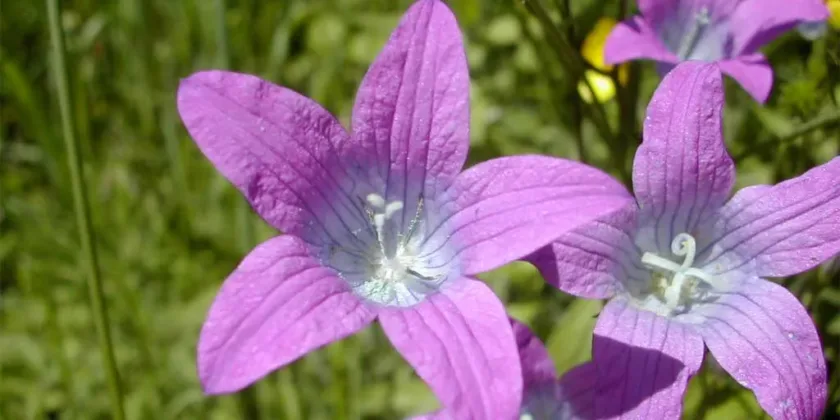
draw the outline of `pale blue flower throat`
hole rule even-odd
[[[449,274],[449,265],[439,263],[442,258],[437,252],[425,253],[425,240],[424,199],[420,197],[413,209],[414,213],[408,224],[404,224],[402,213],[411,207],[399,200],[389,201],[379,194],[371,193],[364,197],[363,208],[368,224],[352,232],[362,245],[349,250],[346,246],[333,246],[328,257],[329,263],[351,286],[360,297],[378,304],[389,306],[411,306],[420,302],[427,296],[437,291]],[[365,229],[372,234],[364,237],[357,234]]]
[[[692,56],[692,54],[700,41],[706,29],[711,24],[711,18],[708,8],[703,7],[699,12],[697,12],[692,20],[690,29],[682,38],[678,49],[675,53],[680,59],[685,60]]]

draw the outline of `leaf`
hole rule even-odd
[[[559,376],[573,367],[591,359],[592,338],[597,316],[603,307],[603,302],[599,300],[576,299],[569,306],[557,322],[557,328],[551,332],[547,341],[547,349],[555,362]]]

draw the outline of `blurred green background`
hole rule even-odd
[[[72,102],[126,411],[128,419],[391,419],[436,408],[436,399],[389,344],[377,326],[315,352],[234,396],[203,397],[195,372],[195,345],[204,315],[221,282],[251,247],[274,234],[200,153],[184,131],[174,105],[178,80],[199,69],[226,68],[258,75],[311,96],[347,122],[358,82],[410,1],[317,0],[235,1],[166,0],[78,1],[64,3],[60,21],[66,34]],[[46,8],[42,1],[9,0],[2,2],[0,81],[0,197],[0,419],[109,419],[109,404],[79,248],[53,75],[50,65]],[[619,17],[629,12],[620,0],[541,0],[554,27],[535,19],[521,0],[451,0],[465,34],[472,80],[471,163],[513,153],[542,153],[584,160],[625,179],[639,138],[640,120],[658,79],[650,63],[632,66],[629,86],[619,89],[619,99],[594,107],[579,99],[575,74],[565,63],[581,61],[558,55],[558,34],[577,51],[585,35],[601,16]],[[739,186],[774,182],[796,175],[839,154],[840,34],[832,32],[811,43],[793,31],[766,48],[778,75],[772,99],[762,108],[728,80],[725,136],[739,167]],[[561,372],[589,358],[591,331],[601,302],[576,300],[545,285],[530,265],[517,263],[483,276],[515,316],[531,325],[548,346]],[[830,401],[826,416],[839,414],[840,276],[835,265],[784,281],[809,309],[821,332],[830,371]],[[733,382],[708,357],[700,375],[692,381],[686,404],[686,419],[762,418],[752,394]],[[601,109],[610,128],[601,131],[587,116]]]

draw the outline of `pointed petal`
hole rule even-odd
[[[243,193],[257,212],[268,222],[281,231],[303,237],[315,243],[327,242],[346,234],[351,212],[344,209],[354,209],[354,204],[345,191],[354,178],[343,163],[353,152],[348,135],[335,118],[315,102],[290,90],[249,75],[220,71],[206,71],[194,74],[181,82],[178,92],[178,109],[186,127],[201,150],[223,175]]]
[[[446,228],[438,229],[436,235],[447,235],[445,240],[451,240],[462,271],[467,274],[479,273],[493,269],[532,253],[564,233],[596,218],[614,211],[629,203],[633,199],[621,184],[600,170],[572,161],[542,156],[514,156],[495,159],[478,164],[462,173],[447,193],[452,199],[454,212],[446,222]]]
[[[717,273],[748,267],[755,270],[756,274],[763,277],[781,277],[796,274],[815,267],[840,252],[840,161],[838,157],[799,176],[772,187],[752,188],[739,191],[725,207],[716,222],[715,229],[717,235],[707,260]]]
[[[826,402],[827,387],[826,368],[818,334],[815,327],[806,310],[791,293],[781,286],[758,278],[745,281],[739,292],[725,295],[716,301],[701,307],[706,320],[699,329],[707,346],[721,366],[742,385],[753,390],[760,404],[774,419],[819,419]]]
[[[469,140],[469,79],[465,53],[461,34],[454,16],[445,3],[435,0],[422,0],[415,3],[406,13],[376,60],[369,69],[359,89],[353,111],[352,124],[354,136],[370,157],[371,170],[376,171],[388,188],[387,199],[400,199],[403,195],[414,198],[423,193],[424,182],[426,188],[445,187],[460,171],[467,155]]]
[[[276,369],[321,346],[354,333],[371,322],[375,317],[350,290],[346,283],[310,256],[308,247],[299,238],[285,235],[268,240],[255,248],[226,280],[211,307],[201,331],[198,347],[198,369],[200,378],[206,392],[212,394],[232,392],[243,388]]]
[[[650,273],[640,265],[642,253],[635,244],[633,239],[636,229],[637,206],[634,201],[617,211],[607,215],[563,235],[550,245],[545,247],[525,258],[537,267],[547,282],[563,291],[582,298],[598,299],[609,298],[620,288],[623,281],[637,279],[644,281]]]
[[[617,25],[610,34],[606,42],[604,53],[605,61],[609,64],[616,64],[637,59],[647,59],[669,63],[675,63],[679,61],[677,57],[667,49],[653,29],[644,18],[637,16]]]
[[[734,164],[725,147],[722,136],[723,89],[720,71],[715,65],[696,62],[687,62],[679,65],[665,77],[650,102],[644,128],[644,141],[637,151],[634,162],[633,185],[641,211],[640,219],[644,224],[640,233],[645,248],[669,253],[672,238],[681,233],[692,233],[700,223],[716,213],[727,199],[735,178]]]
[[[509,419],[518,413],[522,389],[522,379],[515,339],[503,306],[490,289],[481,282],[467,278],[462,279],[410,309],[383,309],[379,314],[380,323],[393,344],[433,390],[447,411],[459,419]]]
[[[527,388],[531,386],[555,382],[557,378],[554,364],[542,342],[526,325],[512,318],[510,320],[512,329],[517,343],[523,379],[523,386]]]
[[[733,78],[758,102],[763,103],[769,98],[773,84],[773,70],[766,58],[761,54],[758,53],[718,62],[722,72]]]
[[[649,312],[637,309],[623,298],[614,298],[607,304],[599,317],[594,333],[593,350],[593,363],[596,367],[598,384],[595,400],[596,418],[610,417],[624,419],[679,419],[682,412],[682,404],[688,380],[694,375],[701,365],[704,349],[701,337],[686,326]]]
[[[829,18],[828,9],[822,1],[814,0],[747,0],[740,3],[731,19],[731,26],[734,55],[743,55],[755,53],[760,48],[788,30],[793,29],[798,23],[807,22],[823,21]]]

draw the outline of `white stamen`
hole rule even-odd
[[[653,253],[645,252],[642,257],[642,261],[643,263],[653,267],[662,269],[668,272],[678,272],[681,270],[681,266],[677,264],[672,261]]]
[[[667,287],[664,292],[664,297],[666,302],[669,306],[674,307],[678,306],[680,297],[685,280],[684,274],[680,273],[675,273],[670,286]]]
[[[366,199],[369,204],[373,207],[377,209],[381,209],[385,207],[386,203],[384,198],[378,194],[372,193],[367,195]]]
[[[416,304],[441,288],[450,276],[451,267],[448,257],[448,248],[430,253],[424,248],[426,225],[423,196],[419,196],[415,208],[401,201],[388,201],[383,195],[373,193],[360,196],[360,203],[368,224],[350,232],[368,231],[369,235],[360,237],[353,233],[361,243],[360,247],[348,249],[341,245],[334,245],[329,248],[328,257],[331,264],[351,285],[358,295],[377,304],[405,307]],[[401,213],[410,207],[414,217]]]
[[[403,208],[403,203],[400,201],[395,201],[389,203],[385,206],[384,213],[386,219],[390,219],[392,215]]]
[[[696,243],[693,237],[686,233],[680,233],[672,240],[671,247],[671,252],[678,256],[686,256],[680,267],[681,271],[691,267],[693,265],[696,249]]]
[[[714,287],[717,283],[716,278],[701,269],[692,267],[695,260],[697,249],[695,239],[690,234],[680,233],[673,240],[670,247],[673,254],[684,258],[682,263],[678,264],[654,253],[647,252],[642,255],[642,262],[650,267],[659,269],[673,274],[670,281],[665,280],[664,289],[662,297],[668,307],[675,308],[679,306],[686,288],[692,289],[687,292],[692,294],[697,282],[689,278],[698,279]]]
[[[383,230],[385,222],[387,218],[386,214],[378,213],[374,215],[374,226],[376,230],[379,240],[382,241],[383,235]]]

